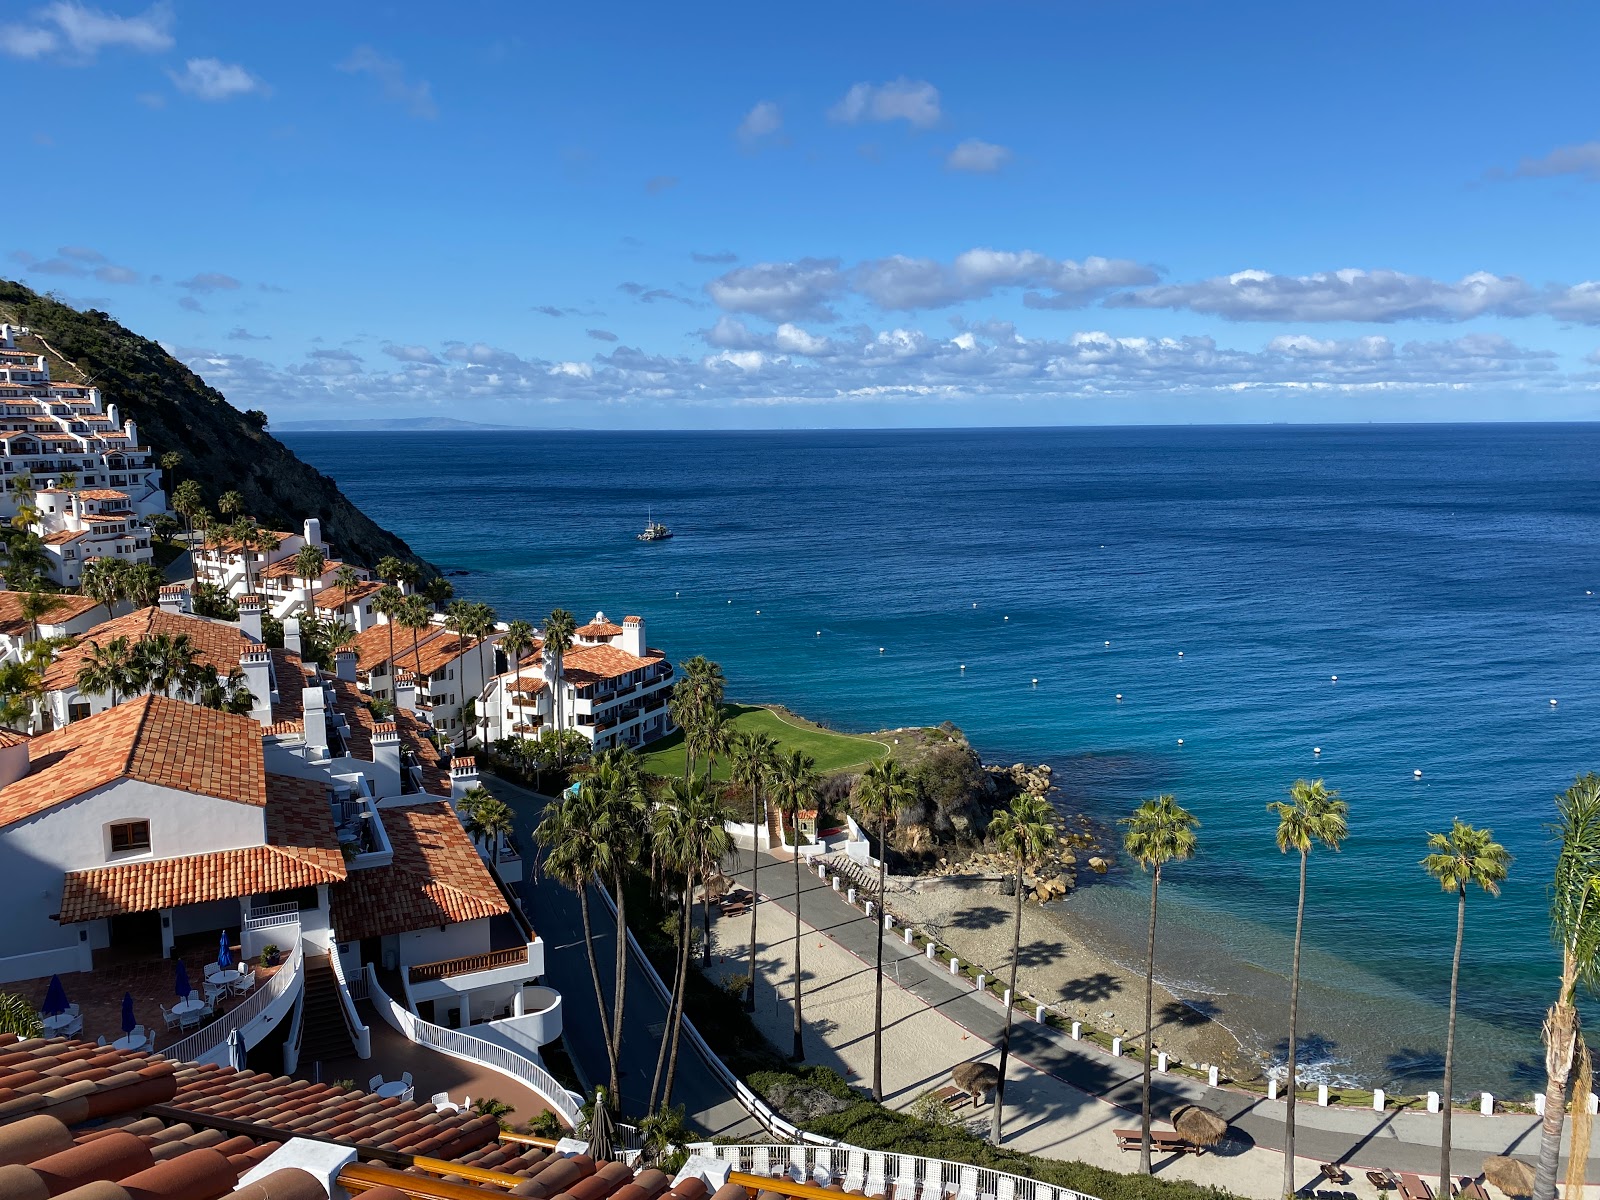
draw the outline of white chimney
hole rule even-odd
[[[175,614],[187,614],[191,612],[191,597],[189,588],[181,583],[161,586],[159,594],[159,605],[163,612]]]
[[[287,617],[282,621],[283,631],[284,648],[298,656],[302,655],[302,646],[299,620],[294,617]]]
[[[253,698],[251,716],[264,726],[272,725],[271,654],[265,647],[246,651],[241,654],[240,664],[246,676],[248,688]]]
[[[323,544],[319,518],[312,517],[305,520],[303,527],[303,536],[307,545],[316,546]]]
[[[375,725],[372,736],[373,758],[373,770],[370,776],[376,798],[398,797],[402,794],[400,742],[396,724],[391,721]]]
[[[138,446],[138,436],[136,423],[131,417],[122,425],[127,436],[128,446],[131,449]]]
[[[301,694],[305,731],[305,743],[307,748],[319,756],[325,756],[329,753],[327,729],[326,698],[322,686],[304,686]]]
[[[469,790],[478,785],[479,775],[475,757],[471,756],[463,756],[452,759],[450,769],[452,807],[456,808],[459,802]]]
[[[258,644],[262,641],[263,627],[263,603],[259,595],[247,594],[240,597],[237,602],[238,618],[238,627],[243,634]]]
[[[645,620],[638,616],[625,616],[623,623],[621,646],[623,651],[636,657],[644,657],[646,648]]]
[[[337,678],[342,681],[354,683],[357,679],[357,655],[355,651],[348,649],[341,649],[335,652],[335,669]]]
[[[402,709],[416,714],[416,681],[413,672],[403,668],[397,668],[395,674],[395,702],[397,709]]]
[[[106,415],[112,427],[116,428],[121,426],[121,421],[118,404],[112,403],[106,406]]]
[[[8,731],[0,731],[0,789],[27,776],[30,770],[29,739],[24,735]]]

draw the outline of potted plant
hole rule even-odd
[[[263,967],[275,967],[279,965],[281,953],[277,944],[269,943],[263,949],[260,956],[260,962]]]

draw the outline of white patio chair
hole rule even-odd
[[[430,1102],[437,1113],[452,1112],[458,1111],[458,1107],[450,1100],[447,1092],[439,1092],[430,1097]]]
[[[108,1044],[104,1035],[100,1035],[97,1042],[97,1046],[104,1047]]]
[[[414,1086],[407,1085],[404,1089],[401,1096],[402,1100],[409,1103],[415,1101],[415,1091]]]
[[[234,991],[240,995],[246,995],[256,986],[257,980],[254,971],[245,964],[241,964],[236,978],[231,985]]]
[[[182,1019],[180,1014],[176,1014],[164,1006],[160,1006],[166,1028],[169,1030],[179,1027]]]
[[[202,1018],[201,1010],[191,1010],[177,1015],[178,1022],[181,1029],[188,1029],[200,1026]]]
[[[375,1075],[368,1080],[368,1090],[375,1093],[383,1084],[385,1079],[380,1075]]]
[[[401,1082],[409,1087],[410,1087],[415,1083],[412,1075],[409,1071],[401,1073]]]
[[[81,1015],[73,1014],[71,1019],[61,1032],[66,1036],[73,1036],[81,1033],[83,1028],[83,1020]]]
[[[198,989],[191,989],[186,999],[190,1001],[195,1001],[200,999],[202,997]]]
[[[229,995],[231,990],[229,984],[223,982],[213,983],[208,980],[205,986],[205,1003],[208,1008],[213,1007],[217,1001]]]
[[[136,1049],[141,1048],[148,1043],[148,1034],[144,1026],[142,1025],[136,1025],[129,1036],[131,1040],[131,1045]]]
[[[79,1004],[75,1002],[68,1005],[66,1011],[74,1017],[81,1016],[81,1009]]]

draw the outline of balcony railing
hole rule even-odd
[[[287,962],[276,971],[266,983],[259,986],[240,1004],[191,1036],[162,1050],[162,1054],[170,1060],[182,1062],[195,1061],[220,1046],[234,1029],[243,1029],[274,1001],[299,984],[303,955],[300,941],[297,937],[294,948]]]
[[[528,958],[526,945],[502,950],[409,966],[409,976],[412,982],[419,982],[463,975],[520,964],[527,964]]]
[[[1016,1200],[1096,1200],[1091,1195],[988,1168],[918,1156],[866,1150],[848,1146],[785,1145],[734,1145],[705,1142],[686,1145],[688,1152],[715,1157],[731,1164],[733,1170],[765,1178],[799,1173],[806,1182],[835,1181],[847,1192],[863,1192],[868,1195],[943,1196],[961,1200],[1007,1197]]]

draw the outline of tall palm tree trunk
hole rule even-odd
[[[389,654],[386,666],[391,681],[390,700],[397,702],[397,688],[395,678],[396,669],[394,643],[394,621],[392,613],[387,616],[385,623],[388,627]]]
[[[688,943],[688,937],[692,924],[692,895],[693,881],[691,876],[685,895],[684,929],[685,937],[684,953],[681,958],[676,988],[677,1000],[675,1011],[672,1017],[670,1053],[662,1098],[663,1106],[670,1107],[680,1045],[688,966],[691,948]]]
[[[612,1060],[613,1076],[610,1095],[620,1097],[619,1068],[627,978],[628,928],[626,921],[626,898],[623,885],[623,877],[620,871],[613,878],[613,895],[616,907],[616,942],[614,990],[614,1012],[611,1030],[613,1053]]]
[[[709,967],[711,963],[710,897],[707,884],[703,884],[701,901],[703,928],[702,966]]]
[[[1534,1200],[1554,1200],[1570,1072],[1576,1057],[1579,1032],[1578,1009],[1569,1001],[1572,991],[1569,980],[1573,968],[1565,964],[1559,1001],[1548,1010],[1543,1029],[1546,1052],[1547,1088],[1533,1191]]]
[[[686,962],[689,951],[690,914],[688,901],[690,882],[686,878],[684,896],[679,908],[678,921],[680,938],[674,965],[674,985],[670,997],[655,1072],[653,1077],[647,1109],[652,1112],[656,1110],[660,1087],[665,1075],[672,1028],[680,997],[680,989],[675,985],[678,978],[686,978]],[[665,1106],[666,1100],[662,1097],[661,1104]]]
[[[744,999],[746,1012],[755,1012],[755,988],[757,945],[757,906],[759,898],[758,883],[760,849],[758,840],[762,826],[762,809],[759,796],[759,782],[752,784],[753,810],[752,833],[751,908],[748,982]]]
[[[1151,1100],[1153,1021],[1153,968],[1156,943],[1158,896],[1162,866],[1158,861],[1153,868],[1151,901],[1148,926],[1142,1093],[1141,1142],[1139,1174],[1151,1174]]]
[[[886,840],[887,818],[886,814],[880,818],[878,852],[879,862],[876,922],[876,966],[874,1022],[873,1097],[879,1104],[883,1101],[882,1068],[883,997],[884,910],[886,888]]]
[[[1015,888],[1014,934],[1004,1026],[998,1070],[998,1078],[992,1102],[991,1139],[997,1147],[1002,1141],[1003,1102],[1009,1053],[1009,1045],[1019,957],[1024,883],[1024,859],[1019,853],[1017,861]]]
[[[792,1060],[798,1062],[804,1059],[802,1015],[801,934],[801,922],[800,911],[801,889],[800,855],[798,841],[798,807],[794,811],[794,836],[793,851],[795,894],[795,923],[793,1026]]]
[[[588,960],[603,1036],[607,1049],[610,1076],[614,1079],[617,1074],[617,1063],[610,1035],[610,1029],[594,946],[588,897],[589,880],[579,882],[578,891],[586,954]]]
[[[1458,918],[1452,968],[1446,1049],[1445,1053],[1441,1134],[1440,1196],[1450,1197],[1452,1184],[1450,1169],[1453,1071],[1453,1054],[1456,1022],[1458,982],[1464,932],[1466,890],[1464,881],[1458,887]]]
[[[1294,1179],[1295,1163],[1294,1156],[1295,1114],[1297,1083],[1297,1009],[1308,853],[1302,850],[1301,856],[1295,937],[1292,962],[1287,1067],[1287,1091],[1285,1115],[1284,1174],[1283,1194],[1287,1197],[1293,1196],[1295,1189]]]

